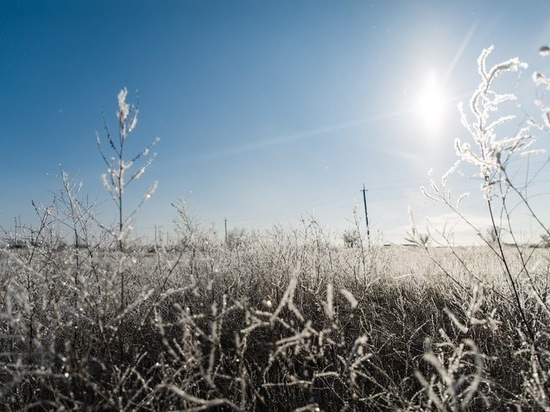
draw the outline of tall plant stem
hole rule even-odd
[[[497,234],[496,238],[499,256],[498,256],[504,267],[506,275],[511,285],[514,296],[515,303],[525,328],[533,345],[535,345],[535,334],[530,325],[527,319],[515,281],[507,259],[504,250],[499,230],[498,230],[495,219],[491,200],[487,200],[487,204],[491,222],[493,228]]]

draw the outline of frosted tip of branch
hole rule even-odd
[[[126,98],[128,93],[126,86],[125,88],[121,89],[117,96],[118,100],[118,109],[119,107],[118,115],[119,121],[124,122],[129,114],[129,106],[126,102]]]
[[[538,85],[542,83],[544,83],[544,77],[541,73],[537,72],[533,72],[532,76],[532,80]]]

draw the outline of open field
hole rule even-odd
[[[547,136],[550,126],[550,110],[539,99],[534,103],[543,116],[540,124],[532,119],[513,136],[496,137],[495,130],[515,118],[512,114],[491,119],[499,104],[516,99],[513,94],[497,94],[491,90],[493,80],[503,73],[524,70],[526,65],[515,58],[486,69],[492,47],[483,50],[477,62],[482,81],[472,96],[468,115],[460,105],[462,122],[473,139],[454,141],[458,159],[444,176],[423,190],[426,197],[447,207],[484,246],[454,247],[450,230],[429,226],[421,233],[410,212],[409,246],[382,246],[366,242],[355,218],[355,228],[343,234],[344,247],[335,245],[334,238],[314,219],[302,218],[299,228],[274,227],[266,232],[231,231],[222,243],[212,229],[203,230],[181,200],[171,204],[176,210],[172,243],[140,247],[133,236],[132,219],[158,185],[154,181],[133,208],[127,208],[125,188],[141,176],[156,156],[150,152],[158,139],[127,159],[124,146],[137,121],[137,108],[126,103],[127,88],[118,93],[118,139],[107,130],[103,145],[97,136],[98,151],[108,171],[101,178],[116,211],[115,221],[101,223],[96,205],[80,194],[81,182],[62,171],[60,189],[49,206],[33,204],[40,222],[35,228],[17,223],[12,234],[2,228],[7,246],[0,249],[0,403],[4,410],[109,411],[282,411],[422,411],[505,410],[550,411],[550,230],[531,199],[539,197],[529,190],[550,160],[533,171],[529,159],[540,151],[531,150],[536,132]],[[475,220],[460,206],[468,194],[452,195],[446,180],[464,164],[476,168],[487,219]],[[518,241],[526,218],[539,235],[533,248]],[[550,78],[535,72],[535,85],[549,90]],[[543,56],[550,55],[547,45],[539,50]]]
[[[249,237],[231,248],[217,242],[188,243],[183,250],[150,254],[138,252],[99,252],[91,247],[58,251],[44,246],[14,251],[2,251],[0,262],[2,296],[1,307],[0,363],[1,398],[6,410],[295,410],[548,410],[548,363],[550,263],[548,249],[524,250],[530,275],[524,277],[513,247],[506,250],[514,267],[526,315],[536,334],[536,342],[529,342],[498,258],[487,248],[426,249],[402,246],[339,248],[325,242],[322,231],[280,231]]]

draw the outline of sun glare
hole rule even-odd
[[[431,71],[427,77],[417,96],[415,109],[419,119],[430,132],[436,132],[440,128],[444,112],[445,100],[444,93],[439,83],[435,72]]]

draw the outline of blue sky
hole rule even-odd
[[[116,95],[121,88],[128,87],[130,103],[139,100],[139,122],[127,145],[137,151],[157,136],[161,139],[155,149],[159,156],[143,177],[128,188],[129,203],[135,202],[154,179],[160,181],[156,194],[141,210],[134,225],[138,235],[151,235],[155,225],[168,232],[176,212],[170,204],[179,197],[185,199],[198,219],[222,231],[225,217],[230,228],[270,228],[274,223],[297,224],[302,213],[312,213],[325,228],[340,231],[352,226],[354,205],[362,215],[361,185],[366,184],[372,231],[385,240],[402,242],[409,204],[420,215],[434,212],[433,221],[446,219],[443,211],[432,210],[418,189],[427,182],[429,168],[439,177],[455,160],[453,139],[466,136],[456,108],[459,100],[467,101],[478,83],[476,60],[482,49],[494,44],[491,64],[516,56],[543,70],[549,63],[538,55],[538,48],[550,42],[550,3],[546,1],[256,1],[152,1],[134,0],[60,1],[0,0],[0,119],[1,187],[0,226],[10,229],[16,216],[24,222],[36,222],[30,200],[47,204],[58,189],[60,168],[83,181],[83,193],[99,201],[103,219],[114,221],[112,207],[99,179],[105,168],[96,149],[95,132],[104,138],[103,112],[112,131],[116,131]],[[442,95],[439,129],[429,128],[414,107],[432,75]],[[534,97],[529,70],[519,87],[515,76],[508,86],[522,88],[528,98]],[[467,176],[456,190],[476,190]]]

